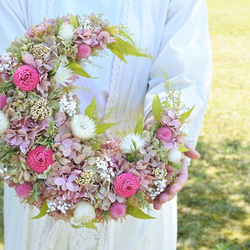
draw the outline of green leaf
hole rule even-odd
[[[155,95],[153,99],[152,106],[152,111],[154,119],[159,123],[160,123],[163,111],[163,109],[162,104],[158,95]]]
[[[128,62],[126,61],[124,56],[120,51],[115,48],[112,47],[108,45],[107,48],[111,50],[111,52],[115,55],[120,59],[126,63]]]
[[[126,212],[126,214],[128,214],[136,218],[141,219],[156,219],[156,218],[149,215],[145,213],[141,210],[138,208],[134,206],[128,206]]]
[[[178,149],[179,149],[180,152],[187,152],[191,150],[191,149],[186,148],[183,144],[181,144]]]
[[[78,26],[78,22],[74,15],[71,14],[70,20],[70,24],[74,26],[76,29]]]
[[[96,134],[101,134],[105,131],[111,127],[118,124],[114,123],[104,123],[102,124],[98,124],[96,127]]]
[[[93,118],[95,114],[96,108],[96,104],[95,102],[96,96],[95,96],[92,101],[87,107],[85,110],[85,116],[87,116],[91,119],[93,119]]]
[[[85,227],[88,228],[96,230],[98,230],[93,221],[92,221],[88,223],[85,223]]]
[[[119,36],[123,37],[128,40],[133,44],[134,44],[134,42],[130,36],[128,34],[121,30],[119,30],[119,34],[118,32]]]
[[[195,106],[193,106],[190,110],[186,112],[181,115],[180,122],[183,124],[185,120],[189,117],[193,110]]]
[[[140,118],[138,118],[134,132],[136,134],[142,135],[143,131],[143,125],[141,113],[139,117]]]
[[[40,210],[40,212],[37,216],[30,218],[33,219],[38,219],[46,215],[47,213],[48,207],[46,201],[47,200],[45,200]]]
[[[78,64],[76,62],[70,61],[69,64],[70,69],[75,73],[81,76],[89,78],[94,78],[92,77]]]

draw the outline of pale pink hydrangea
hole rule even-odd
[[[30,182],[25,182],[21,184],[19,184],[16,188],[16,192],[18,197],[22,198],[26,198],[29,197],[31,190],[32,192],[33,186]]]
[[[39,82],[39,74],[37,70],[31,66],[29,65],[21,65],[16,71],[13,76],[13,81],[15,85],[15,86],[19,87],[19,89],[26,91],[30,91],[34,89],[35,89]]]
[[[124,173],[117,177],[117,178],[114,184],[114,188],[117,193],[121,196],[125,198],[128,197],[135,195],[136,192],[139,187],[139,178],[133,174],[131,173]]]
[[[50,165],[54,163],[53,156],[53,151],[50,149],[46,149],[46,146],[39,146],[34,149],[30,151],[29,152],[27,158],[27,162],[30,167],[37,172],[40,173],[44,172]]]

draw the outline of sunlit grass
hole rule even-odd
[[[179,217],[178,249],[214,249],[221,250],[250,249],[250,221],[249,217],[250,211],[250,199],[249,195],[250,185],[249,181],[250,151],[250,114],[250,48],[249,44],[250,38],[250,1],[236,0],[207,0],[208,8],[211,40],[213,55],[213,81],[206,114],[197,148],[203,156],[199,161],[194,161],[189,169],[190,179],[184,190],[179,195],[178,209]]]

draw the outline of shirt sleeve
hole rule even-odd
[[[188,109],[195,105],[195,109],[192,113],[191,120],[186,129],[189,135],[189,139],[196,141],[198,137],[204,115],[210,87],[212,69],[210,41],[208,27],[207,12],[205,0],[172,0],[170,3],[160,48],[158,55],[152,67],[148,84],[148,91],[145,100],[145,108],[144,113],[146,118],[152,108],[151,106],[153,98],[157,93],[162,101],[165,97],[164,83],[155,74],[160,72],[162,68],[169,74],[169,80],[177,89],[181,88],[181,101]]]

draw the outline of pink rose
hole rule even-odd
[[[27,162],[30,167],[37,172],[40,173],[44,172],[50,165],[54,163],[53,156],[53,152],[51,149],[47,149],[46,151],[46,146],[39,146],[29,152],[27,158]]]
[[[80,58],[81,59],[89,57],[89,56],[91,53],[91,47],[89,45],[85,44],[81,44],[79,45],[78,46],[78,51],[76,55],[76,58]]]
[[[171,142],[171,141],[173,137],[173,133],[171,129],[167,127],[162,127],[158,129],[156,133],[156,137],[159,141],[170,142]]]
[[[30,91],[34,89],[35,89],[39,82],[39,74],[37,70],[31,66],[29,65],[23,65],[19,67],[14,74],[13,79],[15,86],[19,87],[19,89],[26,91]]]
[[[117,193],[121,196],[125,198],[128,197],[135,195],[136,192],[139,187],[139,178],[133,174],[131,173],[124,173],[117,177],[117,178],[114,184],[114,188]]]

